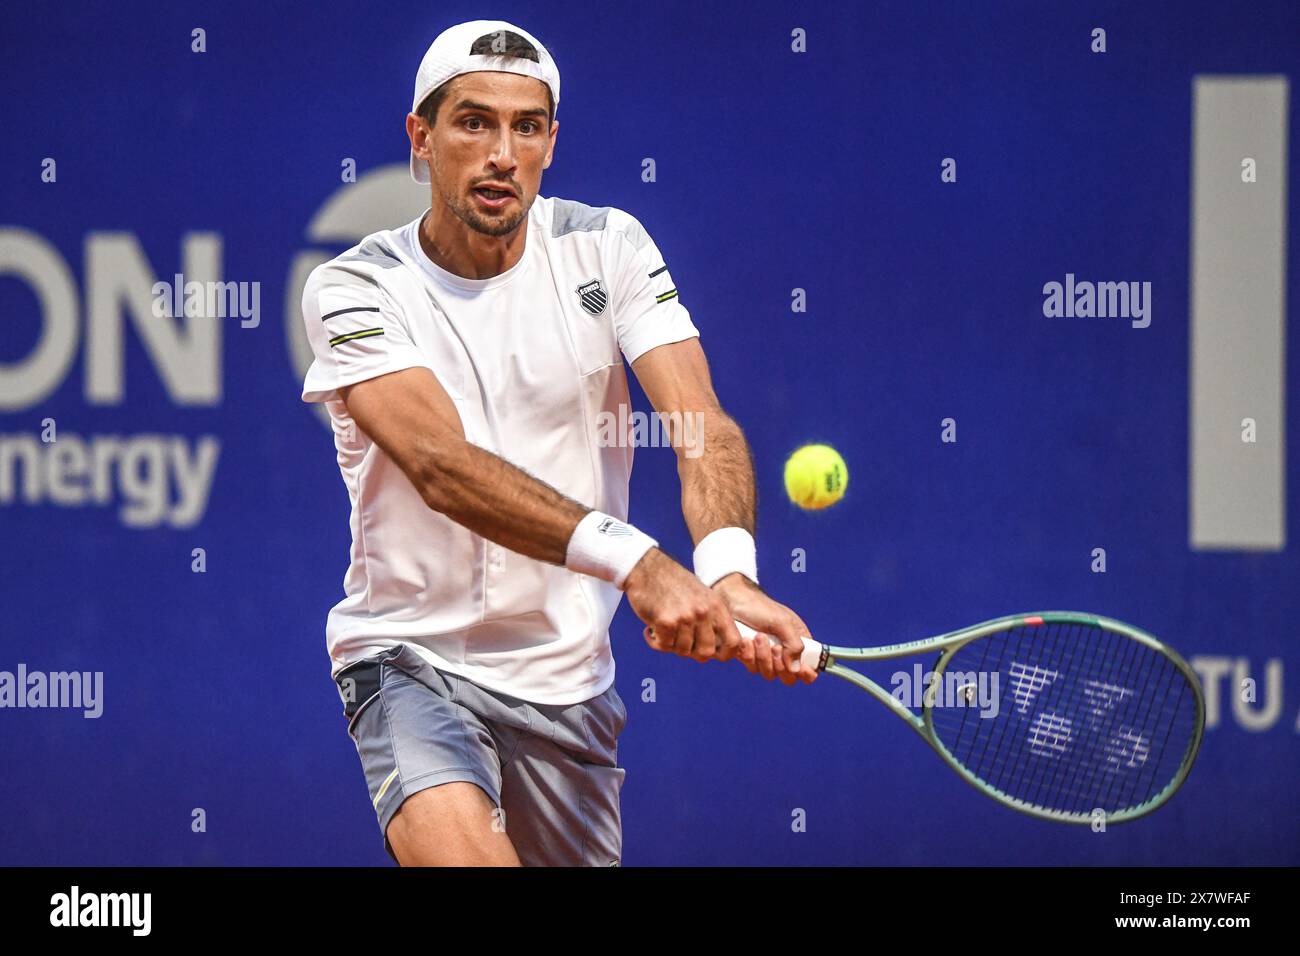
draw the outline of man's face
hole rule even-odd
[[[422,158],[419,147],[427,144],[432,189],[458,218],[476,232],[492,236],[508,235],[523,222],[540,189],[542,172],[550,163],[559,123],[547,127],[548,100],[546,84],[535,78],[503,72],[476,72],[454,77],[431,130],[420,120],[407,123],[418,158]],[[506,187],[513,195],[495,200],[480,191],[489,183]]]

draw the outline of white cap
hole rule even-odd
[[[438,87],[455,76],[471,72],[488,71],[508,72],[537,78],[548,85],[557,110],[560,97],[560,80],[557,66],[545,47],[528,32],[508,22],[499,20],[477,20],[458,24],[443,31],[433,42],[424,56],[418,69],[411,111],[415,112],[423,100]],[[513,56],[494,54],[471,54],[470,50],[475,40],[497,31],[511,31],[529,41],[537,50],[540,62]],[[428,167],[411,152],[410,167],[412,177],[417,183],[429,184]]]

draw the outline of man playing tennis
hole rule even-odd
[[[754,475],[747,442],[717,401],[696,331],[655,245],[635,217],[620,210],[538,195],[556,143],[560,75],[550,54],[532,35],[504,21],[474,21],[449,28],[434,41],[419,67],[408,128],[412,176],[431,187],[431,206],[417,221],[375,234],[312,272],[303,292],[303,316],[314,354],[302,400],[326,403],[351,507],[351,563],[326,628],[331,660],[388,852],[402,865],[618,865],[622,851],[616,742],[628,715],[616,691],[608,628],[624,592],[654,648],[702,661],[739,658],[750,671],[788,684],[817,677],[797,664],[808,629],[794,612],[765,595],[756,584]],[[654,539],[627,523],[631,441],[601,441],[596,421],[630,403],[624,356],[659,414],[702,415],[705,430],[691,449],[674,433],[685,519],[695,544],[693,574],[658,549]],[[741,639],[735,619],[781,641]]]

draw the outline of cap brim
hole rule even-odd
[[[427,164],[417,158],[412,149],[409,159],[409,165],[411,177],[416,183],[426,185],[430,183]]]

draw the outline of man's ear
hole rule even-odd
[[[414,113],[409,113],[405,124],[407,133],[412,147],[414,148],[416,136],[421,127],[424,127],[424,131],[427,137],[428,127],[424,120]]]
[[[559,125],[558,121],[552,121],[551,142],[549,149],[548,155],[543,165],[543,169],[548,169],[552,163],[553,160],[556,138],[558,134]]]

